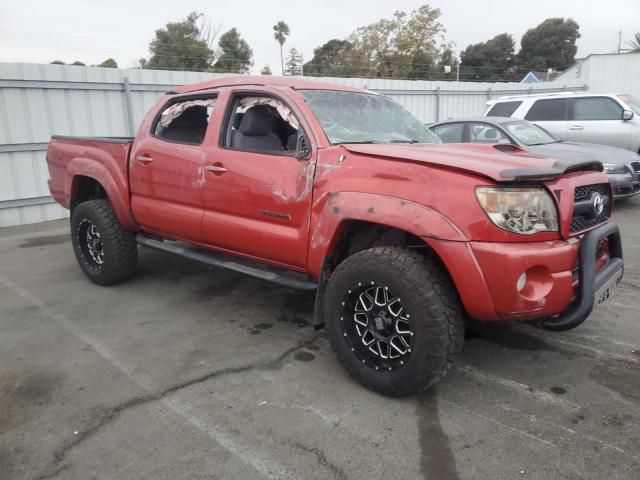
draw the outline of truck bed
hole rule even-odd
[[[54,199],[64,207],[70,208],[70,200],[81,183],[83,177],[89,177],[98,180],[109,195],[110,199],[116,208],[122,206],[128,208],[128,160],[129,152],[134,141],[134,137],[88,137],[55,135],[51,137],[47,152],[47,161],[50,174],[49,189]]]

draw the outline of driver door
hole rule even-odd
[[[205,149],[206,181],[203,192],[204,212],[202,224],[203,242],[215,248],[291,268],[303,270],[306,266],[310,214],[315,165],[315,152],[311,152],[303,158],[296,158],[300,142],[296,140],[304,134],[301,127],[293,133],[274,107],[259,104],[248,107],[241,105],[242,99],[253,98],[259,103],[272,98],[291,111],[283,98],[257,91],[249,93],[231,94],[220,133],[220,144]]]

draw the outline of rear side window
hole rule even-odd
[[[449,124],[432,127],[431,130],[441,139],[443,143],[463,143],[463,138],[464,124],[460,123],[456,123],[452,124]]]
[[[621,120],[623,109],[618,103],[611,99],[606,97],[586,97],[582,98],[575,98],[573,101],[573,120]]]
[[[567,119],[566,113],[567,113],[567,99],[542,99],[535,102],[525,116],[525,119],[531,121],[561,121]]]
[[[153,130],[153,135],[158,138],[173,142],[192,144],[202,144],[215,103],[215,98],[194,98],[186,100],[170,103],[161,113],[157,120]]]
[[[499,102],[493,105],[493,107],[487,112],[486,116],[510,117],[522,103],[522,101],[510,101],[508,102]]]

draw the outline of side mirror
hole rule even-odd
[[[622,114],[622,119],[623,121],[627,121],[631,120],[634,116],[634,112],[630,110],[624,110]]]
[[[300,132],[297,141],[295,158],[299,160],[304,160],[308,159],[311,153],[311,150],[309,146],[308,141],[304,133],[305,132]]]

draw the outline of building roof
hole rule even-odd
[[[201,82],[185,85],[176,88],[174,91],[178,93],[185,93],[231,86],[241,86],[245,85],[250,86],[281,86],[296,89],[335,90],[366,93],[366,90],[359,88],[325,82],[320,82],[299,77],[262,75],[258,76],[242,75],[217,78]]]
[[[532,83],[543,82],[547,81],[547,71],[530,71],[521,81],[520,83]],[[549,81],[552,81],[562,73],[555,71],[549,74]]]

